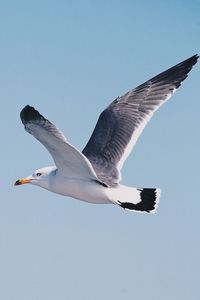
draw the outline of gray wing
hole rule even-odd
[[[64,176],[72,178],[80,178],[84,179],[89,178],[93,180],[98,180],[95,172],[91,164],[87,158],[80,152],[76,148],[69,144],[64,136],[61,131],[56,128],[53,124],[46,119],[36,110],[32,106],[26,105],[23,109],[20,114],[21,119],[24,125],[26,130],[31,134],[45,146],[52,156],[58,169]]]
[[[98,177],[99,178],[108,185],[112,186],[120,181],[120,171],[125,160],[132,150],[139,136],[148,122],[159,107],[168,100],[176,89],[180,86],[182,81],[185,80],[192,67],[198,61],[198,55],[195,55],[190,58],[180,63],[151,79],[120,97],[113,101],[101,114],[91,137],[82,153],[90,160]]]

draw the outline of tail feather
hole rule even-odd
[[[161,191],[160,189],[150,188],[138,188],[136,189],[139,197],[139,202],[135,203],[134,198],[133,201],[124,202],[120,201],[117,201],[117,204],[121,206],[121,207],[125,209],[134,210],[140,212],[155,213],[158,206],[159,201],[160,197]]]

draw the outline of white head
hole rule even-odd
[[[56,172],[57,168],[54,166],[50,166],[48,167],[40,168],[33,172],[33,174],[25,178],[22,178],[16,181],[14,185],[20,185],[28,183],[42,187],[46,189],[49,189],[49,186],[51,182],[56,174]]]

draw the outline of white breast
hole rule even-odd
[[[63,176],[57,172],[57,174],[52,178],[50,183],[48,189],[52,192],[66,196],[72,197],[80,200],[92,203],[100,204],[111,203],[108,197],[107,192],[107,188],[95,181],[89,180],[89,181],[81,179],[73,178],[68,178]]]

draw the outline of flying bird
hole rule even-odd
[[[153,188],[129,187],[121,184],[121,170],[126,159],[132,150],[144,128],[157,109],[168,100],[185,79],[192,68],[197,62],[199,56],[196,54],[188,59],[163,72],[128,92],[124,95],[115,99],[101,114],[98,120],[95,128],[86,146],[81,152],[71,145],[60,130],[53,124],[40,114],[35,108],[28,105],[23,108],[20,114],[21,120],[26,130],[44,145],[51,155],[55,163],[55,166],[44,167],[35,171],[29,176],[16,181],[14,185],[20,185],[28,183],[44,188],[52,192],[66,196],[69,196],[90,203],[103,204],[110,203],[118,205],[123,208],[140,212],[154,213],[157,208],[161,191],[157,188]]]

